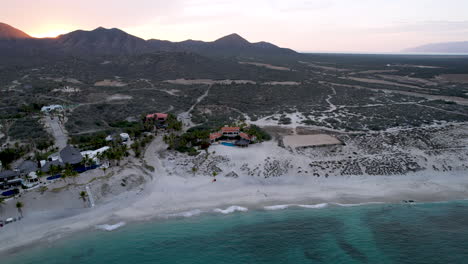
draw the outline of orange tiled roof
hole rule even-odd
[[[223,135],[220,133],[211,133],[210,136],[210,140],[214,140],[221,137]]]
[[[154,113],[152,114],[148,114],[146,117],[147,119],[162,118],[166,119],[168,116],[168,114],[160,113]]]
[[[242,133],[239,134],[240,137],[248,140],[252,140],[251,139],[250,135],[247,134],[242,132]]]
[[[240,131],[240,127],[222,127],[221,130],[223,133],[232,132],[238,132]]]

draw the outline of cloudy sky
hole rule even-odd
[[[116,27],[145,39],[155,38],[176,41],[191,39],[210,41],[234,32],[253,42],[263,40],[300,51],[365,52],[397,52],[406,48],[434,42],[461,41],[468,41],[468,0],[462,0],[73,0],[4,0],[0,12],[2,22],[9,24],[37,37],[54,36],[78,29],[90,30],[100,26],[109,28]]]

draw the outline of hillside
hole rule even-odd
[[[150,46],[155,49],[170,51],[182,51],[193,52],[208,56],[231,57],[252,57],[256,58],[275,57],[293,57],[299,54],[290,49],[282,48],[270,43],[266,42],[251,43],[239,35],[237,34],[231,34],[211,42],[207,42],[191,40],[188,40],[180,42],[173,42],[157,40],[154,39],[148,40]]]
[[[140,38],[136,37],[116,28],[108,29],[100,27],[90,31],[78,30],[67,34],[61,35],[54,40],[53,44],[66,53],[76,53],[99,54],[136,54],[146,52],[148,51],[146,41]]]
[[[30,39],[31,37],[27,34],[22,31],[11,26],[7,24],[3,23],[0,22],[0,40],[11,40],[26,39]]]
[[[298,53],[290,49],[280,48],[273,44],[267,42],[251,43],[237,34],[231,34],[210,42],[191,40],[176,42],[155,39],[145,40],[129,34],[117,28],[108,29],[100,27],[90,31],[78,30],[52,38],[36,39],[29,36],[25,33],[6,24],[0,24],[0,54],[4,59],[4,63],[22,63],[22,60],[30,60],[31,56],[35,56],[34,60],[46,60],[52,57],[77,56],[92,57],[102,55],[120,56],[125,55],[137,55],[158,52],[184,52],[197,53],[205,56],[227,58],[250,58],[255,59],[278,58],[282,59],[287,58],[295,59]],[[10,40],[15,40],[13,44]]]

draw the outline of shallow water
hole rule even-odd
[[[192,263],[382,263],[467,263],[468,255],[468,201],[421,204],[381,204],[347,207],[333,205],[306,208],[298,206],[280,206],[273,208],[278,210],[235,211],[230,214],[212,213],[159,221],[148,223],[127,225],[111,232],[96,230],[47,244],[43,243],[37,247],[19,252],[2,259],[1,264],[56,263]]]

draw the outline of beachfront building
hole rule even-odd
[[[46,173],[50,171],[51,166],[54,166],[63,168],[68,164],[73,165],[71,166],[75,167],[82,163],[83,157],[79,150],[69,145],[68,145],[58,153],[55,153],[49,156],[47,161],[40,161],[41,167],[41,171]]]
[[[38,169],[38,163],[31,160],[25,160],[19,165],[17,169],[22,177],[26,177],[32,172],[36,172]]]
[[[109,146],[105,146],[96,150],[90,150],[81,152],[81,155],[90,159],[96,164],[101,164],[101,162],[99,158],[99,154],[100,155],[111,148]]]
[[[230,127],[226,126],[221,128],[221,132],[222,136],[228,137],[230,138],[234,138],[239,136],[240,132],[240,127]]]
[[[20,186],[22,184],[22,180],[21,179],[20,174],[18,171],[6,170],[1,172],[0,173],[0,189],[3,190],[9,189],[11,188]]]
[[[30,172],[25,178],[22,183],[23,185],[24,186],[28,188],[32,188],[38,185],[39,185],[39,179],[36,172]]]
[[[83,158],[79,150],[69,145],[68,144],[65,148],[60,151],[60,153],[61,161],[66,164],[75,165],[79,164],[82,162]]]
[[[209,137],[210,137],[210,143],[214,143],[218,140],[223,136],[221,133],[217,132],[215,133],[211,133]]]
[[[248,142],[248,143],[252,143],[256,141],[257,140],[256,136],[241,132],[240,134],[239,132],[239,137],[244,140]]]
[[[221,128],[219,132],[211,133],[210,136],[210,143],[212,144],[222,139],[235,140],[234,144],[241,147],[246,147],[250,144],[255,142],[256,141],[256,137],[252,135],[250,135],[244,132],[241,132],[241,128],[239,127],[233,127],[225,126]]]
[[[45,173],[48,173],[50,170],[52,166],[63,168],[65,167],[65,165],[62,161],[58,160],[52,160],[50,161],[46,161],[44,164],[41,160],[41,168],[40,170]]]

